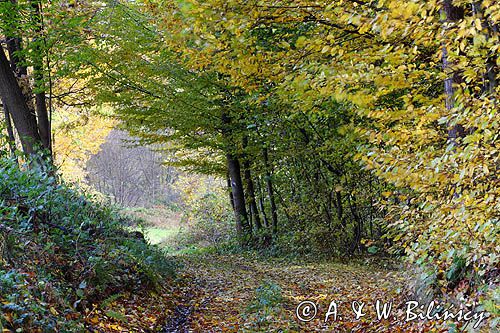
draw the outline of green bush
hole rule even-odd
[[[234,216],[225,196],[220,193],[208,192],[186,204],[186,209],[182,221],[184,228],[177,238],[177,243],[182,246],[186,246],[194,244],[206,246],[218,246],[224,244],[229,243],[235,239],[234,222]]]
[[[81,311],[115,293],[159,286],[160,281],[173,275],[175,264],[166,259],[162,250],[147,243],[137,235],[126,230],[124,220],[115,209],[99,202],[76,186],[65,184],[54,172],[33,162],[19,166],[13,159],[2,157],[0,161],[0,275],[1,326],[14,329],[78,332],[81,327],[80,319],[70,320],[64,317],[65,313]]]

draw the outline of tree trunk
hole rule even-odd
[[[39,44],[40,43],[39,36],[35,36],[33,42],[35,46],[33,71],[34,70],[35,99],[39,133],[43,146],[46,149],[51,153],[51,132],[44,86],[42,49]],[[35,34],[41,34],[43,29],[40,8],[40,3],[37,1],[32,1],[31,5],[34,10],[33,16],[35,25]]]
[[[451,67],[448,61],[448,51],[445,45],[443,47],[442,54],[443,70],[446,72],[450,71],[449,75],[445,80],[444,85],[446,97],[446,106],[447,110],[451,110],[453,107],[455,102],[453,84],[459,83],[461,79],[458,73],[453,72],[450,68]],[[462,8],[454,6],[452,3],[452,0],[443,0],[443,10],[445,14],[447,22],[454,22],[459,20],[464,17],[464,12]],[[460,124],[456,124],[448,130],[448,138],[454,143],[458,137],[462,137],[465,133],[464,128]]]
[[[10,111],[9,113],[8,108],[4,102],[2,102],[3,106],[5,121],[8,137],[8,141],[9,148],[13,157],[15,156],[15,152],[16,148],[15,143],[15,138],[11,120]]]
[[[258,178],[257,185],[257,190],[259,198],[259,204],[260,210],[262,214],[263,219],[265,228],[269,228],[269,223],[265,209],[263,197],[261,188],[260,183],[260,178]]]
[[[272,182],[267,148],[263,148],[263,156],[265,165],[266,185],[267,190],[270,202],[271,211],[272,225],[272,231],[273,235],[276,235],[278,230],[278,219],[277,210],[275,202],[274,191]]]
[[[41,145],[41,140],[38,131],[36,117],[31,111],[28,106],[22,91],[10,67],[9,62],[2,48],[0,50],[0,96],[7,107],[12,117],[15,126],[19,135],[24,151],[29,154],[34,154],[36,145]]]
[[[246,208],[243,184],[241,176],[240,164],[238,160],[235,156],[231,154],[227,154],[227,165],[230,178],[234,204],[234,210],[236,223],[236,227],[238,235],[242,238],[246,237],[250,234],[250,230],[248,222],[248,216]]]
[[[50,124],[49,120],[45,94],[44,92],[37,92],[35,95],[36,106],[36,110],[38,121],[38,127],[42,143],[44,148],[48,150],[50,155],[52,150],[51,145],[51,133]],[[36,84],[41,82],[41,77],[35,73],[35,82]],[[37,86],[35,89],[39,89]]]
[[[352,243],[350,247],[351,248],[351,252],[353,253],[358,249],[359,251],[362,236],[363,222],[361,216],[359,216],[358,212],[358,208],[356,204],[356,198],[355,196],[348,196],[348,201],[350,210],[354,220],[353,233],[353,239]],[[351,198],[352,197],[352,201]]]
[[[231,186],[231,182],[229,174],[227,174],[227,184],[231,206],[234,212],[235,208],[234,203],[234,199]]]
[[[15,35],[18,33],[14,33],[14,36],[10,36],[10,34],[6,32],[6,40],[7,50],[9,55],[10,65],[12,70],[15,74],[16,78],[26,77],[28,74],[27,68],[23,61],[24,59],[21,58],[22,55],[18,52],[22,50],[21,38]],[[12,21],[16,23],[16,29],[18,24],[20,19],[20,14],[16,9],[10,13]],[[9,0],[12,4],[16,5],[18,0]]]
[[[21,42],[19,38],[7,37],[7,50],[9,54],[11,70],[15,73],[16,77],[20,77],[27,76],[27,70],[26,66],[21,66],[21,59],[19,58],[18,51],[21,50]]]
[[[341,224],[344,231],[346,231],[347,225],[345,218],[344,220],[343,206],[342,199],[342,195],[340,191],[336,191],[335,194],[335,205],[336,209],[337,217]]]
[[[244,163],[244,172],[247,191],[250,210],[251,215],[257,231],[261,230],[262,226],[256,202],[255,190],[253,181],[251,175],[250,166],[247,160]]]

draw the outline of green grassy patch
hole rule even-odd
[[[169,241],[179,233],[179,228],[174,228],[176,227],[170,228],[148,227],[147,227],[142,230],[144,233],[146,239],[152,244],[160,244]]]

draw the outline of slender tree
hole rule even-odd
[[[4,104],[7,108],[11,115],[15,126],[19,135],[23,149],[26,153],[31,154],[36,151],[36,146],[42,144],[38,129],[36,116],[28,106],[24,95],[10,67],[9,62],[2,48],[0,51],[0,95]]]

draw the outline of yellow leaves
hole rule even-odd
[[[374,100],[373,96],[368,95],[361,92],[362,93],[358,93],[351,95],[348,96],[348,99],[355,104],[360,107],[365,108],[369,108],[369,107]]]
[[[301,48],[305,46],[307,42],[307,37],[305,36],[299,36],[297,40],[295,45],[296,45],[297,48]]]
[[[482,165],[483,173],[483,174],[488,175],[489,175],[490,172],[489,169],[488,165],[484,164]]]
[[[482,23],[480,18],[476,18],[474,21],[475,26],[478,31],[481,31],[482,29]]]
[[[412,1],[403,1],[405,2],[397,1],[388,1],[388,7],[390,11],[389,14],[392,19],[392,22],[395,22],[397,20],[407,20],[415,16],[416,13],[418,12],[419,6],[416,2]],[[420,17],[426,17],[428,13],[420,13]],[[398,24],[402,24],[399,21]]]
[[[115,124],[115,120],[97,115],[88,115],[85,113],[80,114],[75,110],[60,110],[54,118],[54,122],[53,126],[55,135],[54,145],[55,159],[57,165],[59,166],[63,176],[67,180],[74,181],[83,179],[85,164],[92,154],[95,154]]]
[[[123,331],[123,327],[117,324],[112,324],[108,326],[111,329],[117,331]]]
[[[353,15],[346,21],[350,24],[354,24],[353,25],[359,26],[361,22],[361,15]]]
[[[375,299],[389,299],[398,298],[397,291],[405,281],[399,274],[381,270],[369,264],[362,266],[354,266],[329,262],[304,265],[298,262],[263,260],[256,258],[251,254],[242,258],[236,255],[225,255],[209,254],[204,256],[194,257],[185,256],[182,258],[185,269],[189,274],[183,278],[182,291],[174,301],[181,308],[200,304],[200,309],[190,315],[190,326],[185,328],[198,332],[208,332],[216,328],[220,332],[250,331],[254,332],[297,331],[295,309],[298,304],[306,299],[315,302],[319,308],[327,309],[330,302],[334,299],[348,305],[355,299],[367,304]],[[368,323],[362,323],[346,317],[341,321],[330,320],[326,324],[323,317],[309,323],[308,326],[301,326],[300,331],[316,330],[341,332],[347,327],[367,327]],[[379,331],[404,332],[398,328],[399,323],[370,323],[370,327]],[[276,289],[283,298],[279,303],[267,296]],[[201,279],[211,282],[200,288],[198,281]],[[376,245],[366,238],[363,242],[366,247]],[[182,300],[182,295],[193,295],[191,300]],[[266,290],[266,295],[262,296],[262,290]],[[366,313],[371,317],[373,313]],[[366,309],[370,312],[374,309]]]
[[[364,34],[368,32],[372,29],[372,24],[370,21],[369,23],[365,23],[360,26],[358,30],[360,34]]]
[[[399,12],[403,19],[408,19],[413,16],[414,16],[418,9],[418,4],[415,2],[410,1],[406,1],[404,2],[400,2],[401,6],[399,8]]]
[[[278,95],[299,111],[309,110],[318,102],[329,98],[346,103],[355,112],[369,121],[370,131],[357,124],[357,132],[373,145],[369,153],[357,153],[355,157],[387,182],[416,191],[416,196],[404,212],[404,221],[411,221],[414,234],[422,235],[421,241],[427,248],[410,248],[411,240],[404,234],[401,241],[415,256],[430,249],[439,257],[441,250],[433,237],[447,235],[439,229],[447,230],[458,221],[470,220],[472,224],[494,215],[494,202],[498,202],[500,186],[492,183],[492,175],[498,164],[498,99],[499,87],[492,93],[485,92],[486,58],[495,59],[500,67],[500,57],[492,57],[500,52],[498,38],[483,28],[484,16],[492,23],[500,19],[499,1],[486,0],[481,3],[484,9],[482,17],[467,9],[464,19],[451,24],[442,22],[439,13],[443,2],[418,0],[406,1],[386,0],[362,6],[351,2],[328,2],[313,9],[305,7],[300,10],[273,8],[263,1],[258,9],[244,2],[231,1],[225,7],[220,1],[208,0],[199,5],[211,9],[211,20],[194,17],[195,24],[205,34],[217,36],[218,42],[210,40],[211,45],[188,51],[194,63],[204,63],[203,68],[215,68],[223,74],[231,77],[231,82],[246,90],[258,90],[265,81],[277,87]],[[294,48],[286,45],[293,42],[293,36],[283,42],[275,40],[274,29],[297,27],[313,17],[322,22],[308,26],[310,30],[298,30]],[[459,72],[461,83],[454,86],[454,108],[446,109],[442,90],[444,79]],[[285,48],[279,52],[262,47],[250,27],[269,28],[271,45]],[[446,130],[457,124],[475,131],[458,140],[458,144],[450,144]],[[462,233],[454,231],[448,238],[453,244],[467,243]],[[442,70],[443,48],[447,51],[449,66]],[[440,258],[440,265],[446,265],[446,259]],[[390,197],[388,190],[381,196]],[[313,2],[298,2],[304,6]],[[190,48],[180,45],[184,52]],[[218,13],[224,7],[225,14]],[[338,133],[349,133],[343,129]]]

